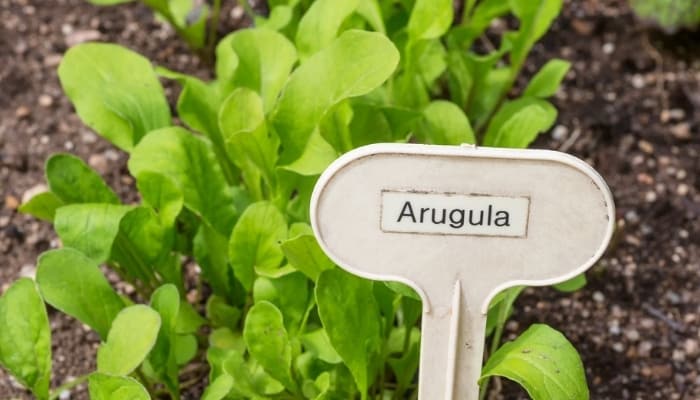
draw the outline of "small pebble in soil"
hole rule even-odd
[[[637,176],[637,181],[642,184],[649,185],[653,184],[654,182],[654,178],[650,175],[646,173],[639,173]]]
[[[656,201],[657,200],[657,196],[656,192],[652,191],[647,191],[645,194],[645,201],[651,203]]]
[[[5,208],[9,210],[13,210],[17,209],[20,203],[18,199],[15,196],[11,195],[6,195],[4,205]]]
[[[685,361],[685,354],[682,350],[676,349],[674,349],[672,355],[673,360],[679,362]]]
[[[599,291],[597,291],[593,293],[593,300],[598,303],[602,303],[605,299],[605,298],[604,294]]]
[[[635,211],[637,210],[630,210],[625,213],[625,219],[628,223],[633,224],[634,224],[638,223],[640,219],[639,214]]]
[[[88,165],[94,169],[101,174],[106,174],[108,170],[109,166],[107,159],[103,154],[98,153],[90,155],[88,159]]]
[[[565,140],[568,136],[568,132],[569,132],[567,127],[563,125],[558,125],[553,129],[551,134],[553,139],[557,141],[561,141]]]
[[[633,328],[630,328],[625,330],[625,337],[629,340],[633,342],[637,342],[640,338],[640,335],[637,329]]]
[[[613,43],[608,43],[610,42],[603,44],[602,49],[603,53],[608,55],[612,54],[615,50],[615,44]]]
[[[685,340],[684,345],[684,350],[687,356],[689,356],[693,357],[697,356],[700,351],[700,345],[698,341],[698,340],[693,339],[689,338]]]
[[[43,94],[39,96],[38,102],[40,106],[45,107],[47,108],[52,106],[53,104],[53,98],[47,94]]]
[[[653,346],[651,342],[647,341],[641,341],[637,349],[637,354],[641,357],[645,358],[650,356]]]
[[[18,119],[22,119],[26,118],[31,115],[31,110],[26,106],[19,106],[15,111],[15,115]]]
[[[683,140],[687,140],[691,138],[690,127],[690,123],[685,122],[674,125],[669,129],[671,133],[675,138]]]
[[[688,185],[684,183],[682,183],[677,186],[676,193],[680,196],[685,196],[689,193],[690,189]]]
[[[654,146],[649,142],[645,140],[641,140],[638,142],[638,146],[642,152],[649,154],[653,154],[654,152]]]
[[[231,10],[230,15],[233,20],[237,20],[241,19],[244,15],[245,13],[245,9],[244,11],[243,7],[236,5],[238,6],[234,6]]]
[[[632,86],[636,89],[640,89],[644,87],[645,86],[645,82],[644,77],[640,74],[634,74],[632,78]]]

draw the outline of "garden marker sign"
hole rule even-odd
[[[422,335],[419,392],[420,400],[477,400],[485,336],[486,315],[490,300],[501,290],[518,285],[549,285],[563,282],[586,270],[602,255],[612,235],[614,220],[614,205],[609,189],[601,177],[583,161],[563,153],[539,150],[523,150],[407,144],[378,144],[360,148],[343,155],[326,170],[315,187],[311,204],[311,219],[314,231],[323,249],[338,265],[354,274],[370,279],[400,281],[414,288],[423,300]]]

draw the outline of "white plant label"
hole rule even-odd
[[[381,227],[385,232],[439,234],[526,237],[529,211],[529,199],[525,197],[509,197],[482,195],[464,195],[449,193],[429,193],[407,192],[384,190],[382,194]]]
[[[501,290],[518,285],[542,286],[563,282],[585,271],[602,255],[612,235],[614,223],[614,205],[609,189],[601,177],[583,161],[563,153],[539,150],[521,150],[406,144],[381,144],[363,147],[347,153],[333,163],[320,178],[314,190],[311,203],[311,222],[320,245],[337,264],[351,273],[370,279],[399,281],[413,287],[423,300],[423,307],[419,394],[420,400],[476,400],[484,347],[486,314],[490,300]]]

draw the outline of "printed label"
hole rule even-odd
[[[433,234],[515,237],[526,237],[527,233],[530,201],[529,197],[511,197],[474,194],[470,195],[447,193],[406,192],[385,190],[382,192],[381,211],[381,229],[386,232]]]

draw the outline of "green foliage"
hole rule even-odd
[[[0,364],[4,367],[22,384],[31,390],[38,399],[48,399],[51,370],[51,337],[48,318],[44,304],[33,281],[27,278],[22,278],[14,283],[0,299]]]
[[[124,204],[103,179],[80,159],[63,153],[50,158],[45,168],[49,189],[23,205],[20,210],[53,223],[65,248],[44,253],[38,260],[37,282],[44,301],[94,329],[104,341],[98,352],[97,371],[86,377],[93,399],[149,399],[149,391],[180,399],[182,367],[188,363],[209,363],[209,384],[204,399],[397,399],[414,397],[420,344],[421,299],[406,285],[365,281],[338,269],[323,252],[310,229],[308,210],[312,189],[320,173],[340,154],[369,143],[414,141],[444,145],[475,144],[524,148],[555,122],[557,110],[547,101],[557,90],[570,65],[563,60],[550,60],[514,98],[514,86],[529,52],[560,11],[561,0],[467,1],[462,15],[455,15],[451,0],[380,1],[270,0],[270,16],[253,16],[256,26],[229,34],[216,44],[205,36],[207,19],[215,27],[220,1],[199,9],[192,0],[143,0],[172,25],[193,48],[207,47],[216,57],[213,80],[207,81],[156,66],[136,53],[117,45],[90,43],[70,48],[59,68],[59,78],[79,117],[99,134],[130,155],[128,169],[136,181],[140,202]],[[41,398],[48,397],[48,326],[41,300],[30,281],[20,280],[0,301],[0,362]],[[489,361],[484,377],[497,374],[513,378],[512,347],[542,344],[542,328],[499,350],[501,333],[521,287],[497,295],[488,313],[494,361]],[[495,50],[477,54],[474,44],[495,19],[510,14],[519,21],[517,30],[503,33]],[[137,290],[132,300],[119,296],[102,273],[101,264]],[[173,116],[157,76],[175,81],[182,87]],[[572,374],[547,375],[547,385],[571,385],[566,379],[578,379],[572,387],[586,387],[572,363],[566,362]],[[538,386],[542,377],[531,371],[516,377],[534,395],[547,388]],[[556,343],[555,360],[578,359],[573,348]],[[183,266],[193,260],[200,269],[194,283],[184,280]],[[30,349],[42,350],[8,355],[7,346]],[[33,334],[20,338],[13,325]],[[150,300],[150,306],[130,304],[136,300]],[[578,287],[577,281],[563,286],[564,290]],[[115,4],[122,1],[92,1],[97,4]]]
[[[218,23],[221,1],[217,0],[214,5],[214,9],[210,10],[207,6],[194,0],[141,0],[141,2],[153,10],[158,17],[168,22],[185,42],[194,50],[200,50],[205,46],[207,39],[207,35],[212,36],[212,32],[207,32],[207,19],[212,18],[211,25],[215,27]],[[115,5],[135,1],[133,0],[86,0],[95,5],[102,6]]]
[[[142,363],[156,342],[161,323],[160,317],[157,312],[145,305],[133,305],[122,310],[114,319],[106,341],[99,347],[97,355],[97,372],[112,375],[128,375]]]
[[[102,338],[106,338],[114,319],[124,306],[124,302],[111,287],[99,269],[97,263],[78,251],[70,248],[47,251],[39,257],[36,277],[42,296],[46,302],[61,311],[76,318],[96,331]]]
[[[696,0],[629,0],[633,9],[641,18],[653,21],[666,31],[672,33],[682,28],[697,29],[700,25],[700,2]]]
[[[89,377],[88,386],[91,400],[122,400],[126,399],[133,400],[150,400],[151,398],[146,389],[136,380],[132,378],[123,376],[116,376],[99,373],[94,373]]]
[[[482,380],[491,376],[501,376],[521,384],[527,391],[533,400],[562,399],[574,399],[587,400],[589,396],[584,369],[578,354],[568,340],[561,333],[546,325],[534,324],[517,339],[504,345],[490,357],[482,371]]]

